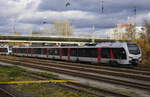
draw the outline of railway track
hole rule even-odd
[[[66,88],[70,90],[70,89],[75,90],[81,92],[85,92],[91,94],[96,95],[100,97],[131,97],[125,94],[122,94],[120,93],[107,90],[98,88],[96,87],[89,86],[84,84],[79,83],[75,83],[69,82],[68,83],[64,83],[54,84],[57,85],[63,88]],[[27,76],[37,80],[52,80],[52,78],[47,77],[49,76],[38,74],[40,73],[38,73],[35,72],[27,75],[25,73],[25,76]],[[0,88],[0,97],[22,97],[22,96],[24,97],[23,95],[16,96],[16,95],[14,96],[14,95],[10,93],[6,90],[2,88]],[[49,83],[47,84],[45,83],[48,88],[51,88],[51,84]],[[63,79],[53,78],[53,80],[61,80]],[[28,96],[24,96],[26,97]],[[29,95],[28,97],[30,97]],[[42,83],[41,84],[42,86]]]
[[[137,74],[150,76],[150,69],[147,69],[143,68],[145,69],[137,67],[135,68],[121,68],[117,67],[119,68],[116,67],[116,68],[105,66],[101,66],[93,64],[85,64],[87,65],[80,63],[66,62],[62,61],[48,60],[43,59],[29,58],[25,57],[21,57],[21,59],[23,59],[25,61],[29,61],[30,60],[40,62],[44,62],[58,64],[66,65],[73,66],[81,67],[82,69],[82,67],[85,68],[95,69],[102,70],[106,70],[118,72],[122,73],[126,73]],[[20,57],[16,57],[12,56],[14,57],[10,56],[6,56],[5,58],[10,59],[20,60]]]
[[[83,78],[92,80],[96,81],[105,82],[113,84],[125,86],[135,88],[142,89],[150,91],[150,86],[149,84],[141,83],[133,82],[125,80],[115,79],[101,76],[88,74],[86,73],[81,72],[77,72],[70,70],[60,69],[49,66],[45,66],[48,64],[43,65],[39,65],[34,63],[35,64],[28,62],[21,62],[24,60],[20,61],[16,61],[3,59],[4,60],[0,59],[2,61],[8,63],[20,65],[29,67],[33,68],[40,69],[53,72],[63,74],[74,76]]]
[[[6,90],[2,88],[0,88],[0,97],[16,97],[16,96],[10,93]]]
[[[136,67],[133,69],[138,70],[146,71],[150,72],[150,68],[142,67]]]
[[[53,61],[42,60],[38,59],[34,59],[30,60],[29,58],[21,58],[19,59],[14,59],[17,61],[24,61],[29,62],[35,64],[39,64],[46,65],[59,68],[74,70],[82,71],[87,72],[91,72],[97,74],[101,74],[115,76],[121,77],[123,76],[125,78],[130,78],[139,80],[150,81],[150,76],[146,73],[150,73],[148,72],[143,72],[141,73],[140,71],[140,74],[137,74],[137,72],[131,72],[125,71],[127,72],[123,71],[121,73],[119,69],[119,71],[117,70],[112,70],[104,68],[101,69],[96,67],[92,68],[84,67],[86,66],[81,64],[80,66],[79,64],[77,65],[74,63],[63,62]]]
[[[119,67],[115,67],[115,68],[108,66],[104,66],[100,65],[102,66],[95,64],[85,64],[87,65],[80,63],[74,63],[70,62],[56,61],[52,60],[50,61],[46,60],[42,60],[42,62],[46,61],[49,62],[53,62],[54,63],[68,65],[77,66],[89,68],[98,69],[103,69],[113,71],[123,72],[127,73],[138,74],[146,75],[150,76],[150,70],[149,69],[145,70],[146,69],[142,70],[144,69],[134,68],[126,68],[122,67],[124,68]]]
[[[70,83],[64,83],[60,84],[60,83],[56,85],[59,85],[66,88],[71,89],[78,91],[84,92],[83,91],[90,94],[96,95],[100,97],[132,97],[124,93],[123,94],[121,93],[108,90],[99,88],[97,87],[90,86],[85,84],[79,83],[74,83],[68,82]],[[30,75],[25,75],[35,79],[40,80],[48,80],[49,78],[49,77],[42,75],[41,75],[37,73],[33,73]],[[15,96],[2,96],[3,97],[17,97]],[[61,80],[63,79],[54,78],[56,79],[52,79],[55,80]],[[0,97],[1,95],[1,94],[0,92]],[[52,80],[51,78],[50,80]]]
[[[31,59],[36,61],[52,63],[61,64],[74,66],[78,66],[83,67],[97,69],[103,69],[108,70],[121,72],[130,73],[137,74],[146,75],[150,76],[150,69],[143,68],[139,67],[141,68],[138,67],[134,68],[122,68],[118,67],[117,69],[115,66],[115,68],[107,66],[102,66],[95,64],[85,64],[87,65],[80,63],[76,63],[70,62],[60,61],[56,60],[58,61],[52,60],[47,60],[43,59],[39,58],[41,59],[31,58],[23,57],[25,58],[21,57],[25,60],[27,60],[27,61]],[[10,56],[9,59],[14,59],[14,57]],[[20,57],[15,57],[15,59],[20,59]]]
[[[42,62],[35,60],[30,61],[32,60],[28,60],[28,62],[36,64],[41,64],[51,66],[53,67],[66,69],[75,70],[87,72],[90,72],[96,74],[100,74],[109,75],[122,77],[122,76],[126,78],[130,78],[134,79],[143,80],[150,81],[150,76],[146,75],[143,75],[142,73],[142,75],[124,72],[114,71],[112,71],[104,69],[90,68],[83,67],[79,66],[75,66],[71,64],[66,64],[56,63]]]
[[[115,92],[110,91],[103,89],[98,88],[89,86],[84,84],[78,83],[62,83],[64,84],[59,84],[60,86],[75,90],[80,91],[82,91],[87,92],[87,93],[96,95],[100,97],[130,97],[130,96],[123,94]],[[36,79],[41,80],[46,80],[50,78],[47,77],[42,75],[42,76],[36,73],[31,74],[33,75],[27,75],[29,76]],[[56,78],[53,80],[62,80],[57,78]]]

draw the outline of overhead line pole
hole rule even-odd
[[[102,10],[102,13],[104,13],[104,1],[103,0],[101,1],[102,5],[102,9],[101,7]]]
[[[136,25],[136,21],[137,9],[135,5],[134,9],[134,13],[135,19],[135,27]]]

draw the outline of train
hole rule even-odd
[[[11,51],[9,47],[0,47],[0,55],[11,55]]]
[[[29,57],[44,58],[53,59],[70,61],[75,62],[87,62],[97,64],[109,64],[113,66],[136,66],[141,62],[142,58],[142,53],[140,47],[136,43],[132,42],[104,42],[102,43],[98,43],[94,45],[75,46],[56,46],[32,47],[13,47],[12,50],[12,55],[17,56],[24,56]]]

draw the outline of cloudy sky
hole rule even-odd
[[[49,26],[56,20],[68,20],[74,28],[74,32],[77,36],[77,34],[82,34],[87,35],[91,33],[92,32],[92,28],[93,24],[95,26],[95,30],[94,35],[101,35],[105,33],[105,29],[107,29],[114,28],[116,24],[124,23],[134,23],[135,21],[134,17],[135,13],[134,14],[135,5],[137,10],[136,21],[137,25],[142,25],[144,20],[150,20],[150,0],[102,0],[104,1],[103,6],[104,4],[104,13],[102,13],[102,8],[101,10],[102,4],[101,0],[0,0],[0,33],[8,34],[14,32],[13,28],[14,29],[18,32],[22,32],[23,34],[27,34],[34,30],[40,30],[40,27],[43,26],[42,22],[47,20],[47,26]],[[69,2],[70,6],[65,7],[67,2]]]

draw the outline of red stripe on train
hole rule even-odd
[[[60,50],[60,59],[62,59],[62,48],[58,49]]]
[[[68,60],[70,60],[70,54],[71,48],[68,48]]]
[[[110,55],[111,59],[115,59],[112,49],[110,49]]]

